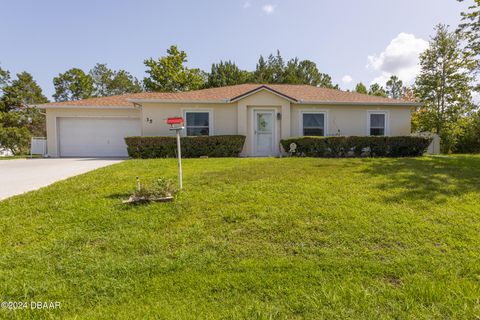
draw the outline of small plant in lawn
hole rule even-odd
[[[135,192],[135,196],[139,197],[154,198],[159,198],[172,197],[177,191],[177,189],[173,182],[169,179],[159,178],[151,185],[140,185],[140,189]]]
[[[137,184],[135,193],[127,200],[123,202],[126,203],[148,202],[153,201],[171,201],[178,190],[173,181],[169,179],[161,178],[158,179],[150,185],[141,184],[137,177]]]

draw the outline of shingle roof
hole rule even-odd
[[[304,103],[312,102],[323,103],[342,103],[403,104],[416,104],[411,102],[402,100],[398,100],[332,89],[323,88],[307,85],[273,84],[242,84],[238,85],[183,92],[146,92],[113,96],[108,97],[92,98],[74,101],[56,102],[49,103],[42,105],[46,107],[51,106],[132,106],[132,100],[152,100],[157,101],[159,100],[185,102],[229,102],[233,100],[239,99],[243,96],[261,89],[266,89],[288,98],[295,102]]]

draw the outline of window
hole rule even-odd
[[[302,113],[303,136],[325,136],[325,113],[319,113],[321,112],[314,113],[310,113],[304,112],[306,113]]]
[[[186,118],[186,136],[199,136],[210,135],[210,112],[199,112],[195,111],[195,112],[188,111],[185,112]]]
[[[369,135],[374,136],[385,136],[386,134],[386,113],[384,112],[373,112],[369,113]]]

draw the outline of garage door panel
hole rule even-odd
[[[139,136],[141,131],[139,119],[123,118],[58,118],[58,125],[59,139],[60,155],[66,157],[88,157],[92,156],[99,157],[123,157],[127,156],[127,147],[124,140],[125,136]]]

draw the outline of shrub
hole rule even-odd
[[[149,185],[140,185],[140,189],[135,192],[134,197],[141,199],[156,199],[174,196],[178,191],[173,181],[165,178],[161,178],[156,180],[153,184]]]
[[[209,136],[185,137],[181,137],[181,145],[182,157],[187,158],[192,158],[204,156],[213,157],[237,157],[242,150],[245,140],[245,136],[235,135]],[[127,137],[125,140],[128,147],[128,153],[131,158],[161,158],[176,157],[176,137]]]
[[[463,133],[458,142],[455,149],[455,152],[460,153],[480,153],[480,111],[473,115],[464,123],[462,133]]]
[[[296,151],[291,155],[296,156],[319,157],[401,157],[420,156],[424,154],[432,140],[431,138],[427,137],[406,136],[388,137],[367,136],[363,137],[351,136],[348,137],[342,136],[340,137],[303,137],[280,140],[284,150],[288,152],[292,143],[297,145]]]
[[[13,127],[3,127],[0,122],[0,148],[6,148],[7,150],[11,150],[14,155],[22,154],[27,154],[28,152],[30,139],[31,135],[27,128],[21,127],[23,128]]]

